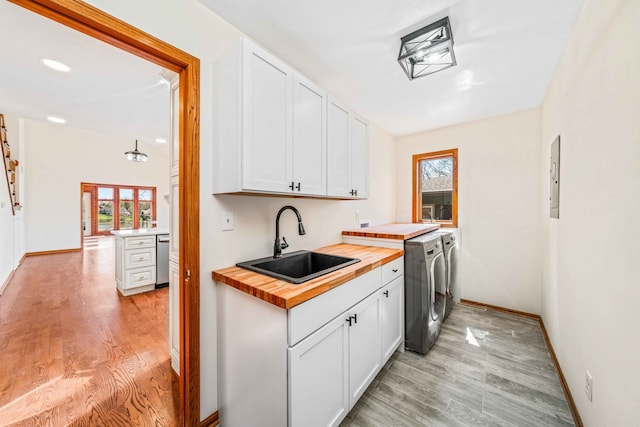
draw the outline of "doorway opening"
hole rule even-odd
[[[188,54],[88,4],[71,0],[9,0],[16,4],[48,18],[166,68],[179,74],[179,183],[179,259],[180,351],[181,356],[180,371],[180,426],[196,426],[200,424],[200,382],[199,359],[200,348],[199,313],[200,264],[199,245],[199,124],[200,114],[199,86],[200,68],[199,59]]]

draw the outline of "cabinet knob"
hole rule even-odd
[[[296,187],[297,191],[301,191],[301,184],[299,181]]]
[[[349,326],[353,325],[352,324],[352,317],[348,317],[348,318],[344,320],[349,323]]]
[[[394,273],[397,273],[398,271],[398,269],[392,269],[393,274]]]
[[[355,314],[352,316],[355,324],[357,324],[357,314]]]
[[[293,180],[290,185],[288,186],[293,192],[294,190],[295,182],[294,184]]]
[[[389,296],[389,291],[387,290],[383,292],[383,293],[387,299]]]

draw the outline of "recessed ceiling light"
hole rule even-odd
[[[163,143],[161,144],[167,143],[167,140],[163,138],[156,138],[155,141],[157,143]]]
[[[65,64],[61,63],[61,62],[49,59],[42,59],[43,64],[55,70],[63,72],[68,72],[70,71],[70,67]]]
[[[53,116],[49,116],[48,115],[47,120],[54,123],[62,124],[66,123],[66,120],[62,118]]]

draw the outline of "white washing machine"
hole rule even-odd
[[[458,246],[456,237],[453,231],[440,229],[437,232],[442,238],[444,257],[446,261],[446,302],[444,314],[444,320],[448,317],[455,303],[459,302],[458,275]]]
[[[405,268],[405,348],[423,354],[427,353],[436,341],[443,321],[446,308],[446,266],[441,235],[432,232],[404,241],[405,254],[404,258]]]

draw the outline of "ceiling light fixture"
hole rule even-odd
[[[47,119],[48,121],[59,124],[63,124],[66,123],[66,120],[62,118],[54,116],[48,116]]]
[[[135,143],[135,148],[133,151],[129,151],[125,152],[125,156],[128,161],[139,162],[146,162],[148,159],[148,155],[139,151],[138,148],[138,140],[136,140]]]
[[[401,44],[398,62],[409,79],[410,80],[428,75],[457,65],[455,56],[453,50],[453,37],[450,25],[449,18],[446,17],[442,19],[413,32],[401,38]]]
[[[52,69],[63,72],[68,72],[70,71],[70,67],[65,64],[61,63],[61,62],[50,59],[42,59],[43,64],[47,66]]]
[[[155,141],[156,143],[160,143],[162,144],[167,143],[167,140],[163,138],[156,138]]]

